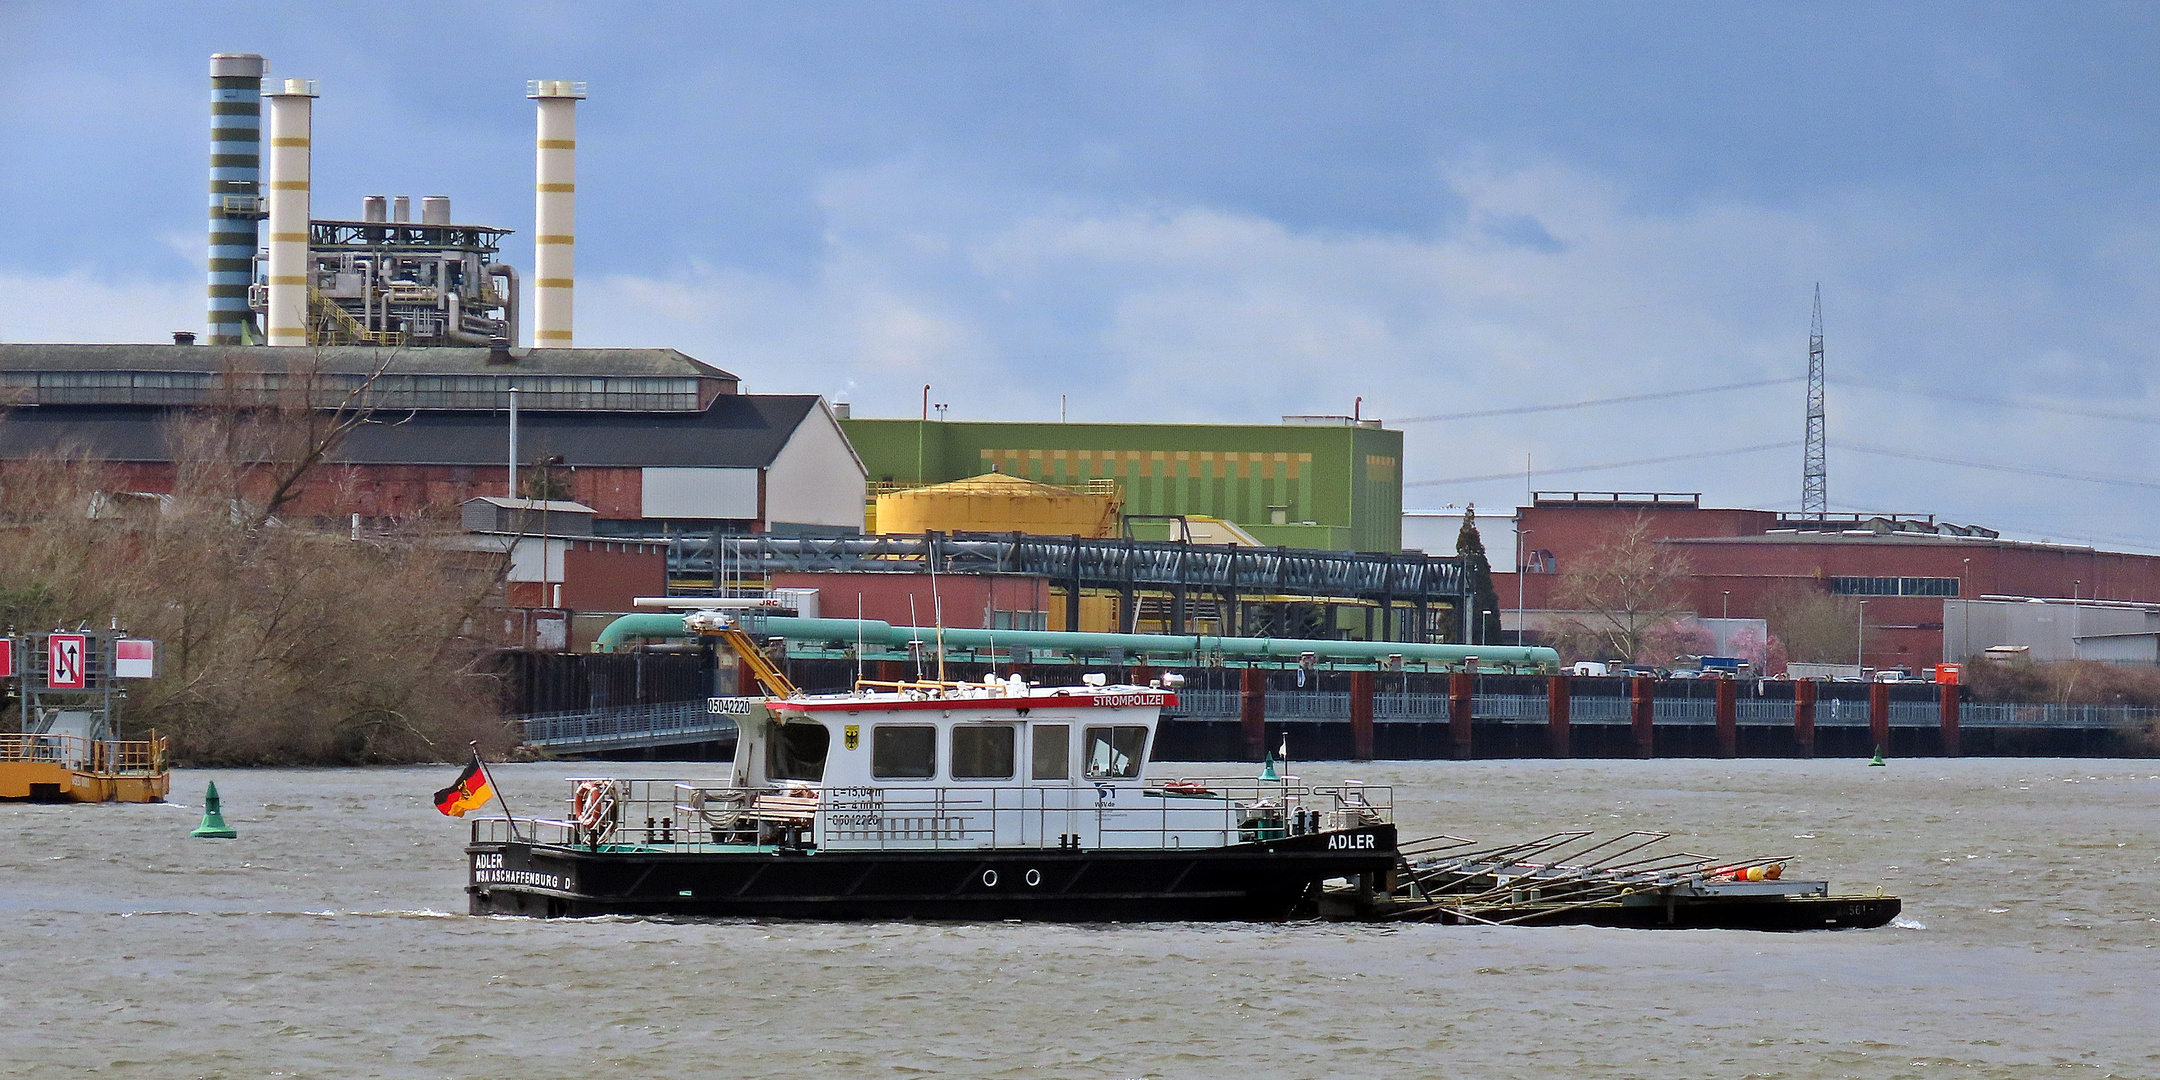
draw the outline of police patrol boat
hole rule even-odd
[[[727,616],[700,611],[685,622],[728,643],[769,692],[762,698],[719,699],[739,724],[735,757],[726,775],[710,779],[654,780],[597,777],[573,780],[562,818],[478,818],[472,822],[468,895],[472,913],[545,916],[640,915],[830,919],[1273,920],[1316,911],[1324,882],[1369,889],[1399,861],[1390,789],[1359,784],[1304,785],[1289,777],[1157,779],[1148,773],[1148,755],[1163,708],[1176,704],[1176,676],[1146,686],[1112,685],[1092,674],[1075,686],[1047,687],[1020,680],[860,682],[848,693],[813,695],[798,692]]]

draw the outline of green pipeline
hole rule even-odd
[[[1474,657],[1481,666],[1512,670],[1558,671],[1558,654],[1550,648],[1538,647],[1236,637],[946,628],[942,631],[943,647],[950,651],[1022,648],[1101,656],[1120,649],[1127,658],[1213,656],[1239,660],[1270,659],[1293,662],[1309,651],[1319,660],[1379,665],[1398,654],[1406,665],[1457,667]],[[748,615],[741,619],[745,631],[791,640],[847,644],[859,641],[865,646],[903,651],[910,641],[922,641],[925,648],[935,648],[941,632],[934,628],[897,626],[878,620],[820,619]],[[606,627],[595,642],[595,651],[614,652],[626,639],[687,637],[681,615],[627,614]]]

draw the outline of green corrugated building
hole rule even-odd
[[[1128,515],[1202,515],[1230,520],[1264,544],[1330,550],[1389,552],[1401,550],[1402,433],[1348,417],[1289,417],[1277,425],[1106,424],[970,422],[906,419],[849,419],[842,421],[874,488],[940,483],[995,471],[1052,484],[1078,486],[1103,479],[1118,483]]]

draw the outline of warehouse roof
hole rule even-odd
[[[129,371],[195,373],[248,372],[279,373],[316,364],[326,373],[367,375],[380,369],[391,374],[490,375],[555,375],[609,377],[692,377],[736,381],[735,375],[670,348],[581,348],[508,350],[512,363],[490,363],[491,350],[485,347],[415,347],[325,346],[293,347],[147,344],[0,344],[0,371]]]
[[[558,454],[570,466],[758,468],[770,465],[819,399],[816,395],[724,395],[700,412],[650,413],[612,412],[536,412],[521,414],[519,424],[520,457],[528,461]],[[172,410],[137,406],[42,406],[16,409],[0,422],[0,458],[20,458],[69,446],[115,463],[171,461]],[[378,421],[356,429],[334,457],[338,462],[360,464],[500,465],[507,454],[507,417],[501,412],[400,411],[376,413]]]

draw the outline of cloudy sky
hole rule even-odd
[[[1411,506],[1505,508],[1521,498],[1526,458],[1538,489],[1700,490],[1712,504],[1797,508],[1809,308],[1820,282],[1828,337],[1831,509],[1933,513],[2027,537],[2160,551],[2160,7],[2138,4],[1172,4],[108,5],[0,1],[0,340],[150,341],[202,323],[208,53],[260,51],[277,75],[316,78],[316,216],[355,216],[365,193],[450,194],[460,219],[516,228],[509,259],[530,267],[532,120],[526,78],[588,80],[580,121],[578,344],[674,347],[740,374],[753,392],[822,392],[866,415],[915,415],[923,383],[960,418],[1267,422],[1282,414],[1364,411],[1404,427]],[[1641,401],[1463,418],[1474,413],[1642,395]]]

